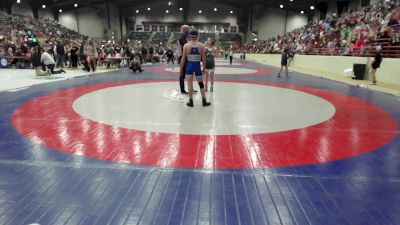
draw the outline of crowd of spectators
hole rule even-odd
[[[383,54],[387,56],[395,55],[399,56],[400,52],[398,48],[391,49],[387,46],[400,46],[399,34],[400,4],[399,0],[384,0],[358,10],[351,10],[340,15],[334,14],[316,23],[311,23],[305,26],[279,36],[263,41],[259,41],[242,45],[239,43],[234,46],[235,51],[244,51],[252,53],[281,53],[284,48],[288,48],[291,51],[301,54],[351,55],[367,55],[368,49],[372,49],[377,45],[382,45],[383,49]]]
[[[242,40],[241,36],[237,33],[221,33],[220,36],[220,40],[221,44],[236,42],[237,43],[241,43],[242,41]]]
[[[220,48],[227,52],[231,50],[235,52],[262,53],[280,53],[285,49],[292,53],[305,54],[348,55],[368,55],[368,50],[377,45],[382,45],[384,56],[400,56],[400,39],[399,35],[400,25],[400,0],[384,0],[358,10],[351,10],[338,15],[331,15],[324,19],[267,40],[243,44],[239,34],[231,33],[223,33],[219,36]],[[21,68],[26,67],[32,67],[32,48],[38,46],[38,50],[46,50],[54,57],[57,67],[67,66],[76,68],[81,62],[84,66],[87,49],[95,49],[90,55],[95,58],[101,63],[107,62],[108,58],[138,56],[142,62],[148,61],[152,62],[160,60],[165,57],[165,52],[170,49],[175,50],[175,40],[179,33],[174,33],[173,41],[167,44],[170,33],[158,33],[153,36],[153,42],[149,42],[151,33],[147,32],[132,32],[126,43],[94,42],[88,48],[88,38],[59,24],[58,22],[46,18],[37,19],[27,16],[10,15],[0,10],[0,57],[7,57],[11,64]],[[202,33],[204,37],[216,37],[215,33]]]
[[[216,37],[215,33],[200,33],[199,36],[198,40],[203,43],[207,41],[208,38],[212,38],[210,39],[214,40],[216,39]]]
[[[171,33],[169,32],[156,32],[151,41],[154,44],[167,44],[168,41]]]
[[[142,49],[147,49],[148,46],[144,44],[139,44],[142,39],[145,43],[150,36],[147,32],[133,33],[131,37],[137,40],[135,46],[133,41],[132,45],[102,41],[96,41],[63,26],[56,21],[44,18],[36,19],[29,16],[11,15],[0,10],[0,58],[7,59],[10,65],[0,65],[2,67],[12,66],[14,68],[31,68],[38,67],[38,64],[42,63],[40,57],[45,53],[54,58],[54,67],[61,68],[68,67],[72,69],[78,69],[78,66],[82,66],[82,69],[89,71],[95,71],[96,67],[93,63],[93,58],[98,59],[97,62],[108,66],[121,63],[124,60],[111,60],[117,58],[132,58],[134,50],[145,62],[147,55],[141,56]],[[42,65],[44,70],[46,65]]]
[[[151,33],[149,32],[142,32],[136,31],[138,32],[132,32],[128,37],[129,40],[133,42],[135,41],[136,42],[146,42],[150,39]]]
[[[19,46],[26,43],[29,47],[38,45],[39,43],[44,41],[53,42],[56,40],[63,40],[63,42],[67,44],[72,43],[78,43],[78,41],[83,39],[83,35],[82,35],[75,31],[67,28],[61,25],[56,21],[44,18],[35,19],[30,16],[11,15],[4,12],[0,10],[0,47],[12,46],[13,49],[18,50]]]

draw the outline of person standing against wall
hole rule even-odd
[[[381,52],[382,48],[379,46],[376,47],[376,51],[372,64],[371,63],[372,70],[371,68],[372,81],[372,85],[376,85],[377,84],[376,75],[376,70],[380,67],[382,60]]]

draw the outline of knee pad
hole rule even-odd
[[[203,81],[199,81],[198,83],[200,88],[203,89],[204,88],[204,84]]]

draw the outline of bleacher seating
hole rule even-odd
[[[174,35],[173,38],[172,42],[175,43],[176,43],[179,38],[180,38],[181,34],[180,32],[176,32],[172,35]]]
[[[210,36],[212,40],[215,40],[216,36],[215,33],[200,33],[199,36],[199,41],[205,43],[203,42],[207,41],[207,40]]]
[[[162,44],[160,43],[164,44],[167,43],[168,40],[170,36],[170,33],[164,32],[157,32],[153,37],[151,42],[154,44]]]
[[[345,12],[341,15],[336,15],[328,16],[325,20],[315,21],[305,26],[267,40],[257,43],[237,44],[235,47],[237,51],[246,51],[252,53],[273,53],[280,54],[284,48],[288,48],[298,54],[360,56],[372,56],[375,52],[376,46],[382,46],[382,57],[400,57],[400,21],[400,0],[384,0],[357,10],[352,10]],[[221,37],[221,44],[231,37],[227,34],[223,34]]]
[[[0,45],[10,44],[6,42],[12,42],[21,41],[29,43],[31,40],[44,39],[62,40],[75,41],[83,39],[83,35],[73,30],[67,28],[61,25],[56,21],[48,19],[43,18],[35,19],[30,16],[11,15],[4,12],[0,10],[0,37]]]
[[[223,43],[241,43],[242,41],[242,40],[241,36],[237,33],[222,33],[220,36],[220,42]]]
[[[148,41],[151,35],[151,33],[149,32],[132,32],[129,36],[128,38],[132,41],[135,42],[135,41],[146,42]]]

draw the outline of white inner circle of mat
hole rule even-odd
[[[216,67],[215,69],[215,73],[218,74],[250,74],[257,73],[257,70],[244,68],[232,67]],[[164,70],[171,72],[179,72],[179,69],[173,68],[167,68]]]
[[[82,96],[73,103],[73,108],[77,113],[86,118],[106,124],[125,128],[146,131],[178,134],[213,135],[231,135],[265,133],[284,131],[308,127],[329,120],[335,113],[335,107],[329,102],[319,97],[306,93],[289,89],[270,86],[229,82],[217,82],[214,86],[214,93],[207,93],[208,100],[212,102],[211,107],[201,107],[201,93],[195,94],[194,100],[195,108],[186,107],[186,101],[179,101],[163,96],[167,92],[176,89],[178,82],[156,82],[154,83],[142,83],[108,88],[92,92]],[[194,86],[198,89],[196,82]]]

